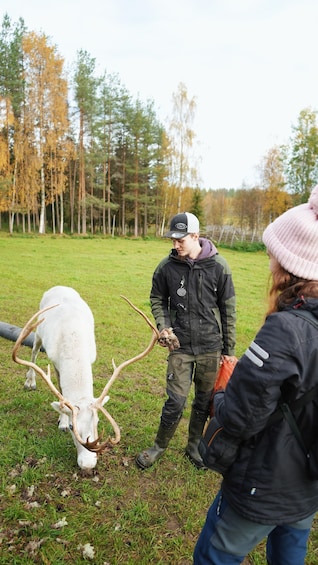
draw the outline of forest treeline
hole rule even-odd
[[[189,98],[186,86],[181,82],[172,96],[172,115],[168,124],[161,123],[156,114],[154,101],[134,99],[116,74],[96,74],[96,61],[85,51],[79,50],[71,71],[66,72],[64,59],[46,35],[28,31],[23,19],[13,23],[5,13],[0,33],[0,229],[17,230],[25,232],[130,235],[136,236],[161,235],[166,228],[170,218],[177,211],[188,210],[196,213],[207,231],[213,226],[234,226],[240,230],[258,233],[266,224],[291,206],[306,201],[312,188],[318,181],[318,143],[317,112],[310,108],[301,109],[297,124],[293,127],[288,145],[271,147],[258,165],[259,182],[253,186],[244,186],[230,190],[202,186],[193,148],[195,136],[193,125],[196,107],[195,98]]]

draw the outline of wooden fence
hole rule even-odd
[[[239,228],[232,226],[216,226],[206,226],[205,233],[206,236],[211,239],[217,244],[226,244],[233,247],[236,243],[261,243],[263,230],[251,230]]]

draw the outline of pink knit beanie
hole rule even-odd
[[[288,210],[271,223],[265,230],[263,234],[263,241],[268,251],[274,256],[284,269],[298,277],[308,280],[318,280],[318,184],[313,190],[307,203],[295,207]]]

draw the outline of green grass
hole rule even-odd
[[[36,392],[24,392],[25,370],[11,361],[13,342],[0,338],[0,368],[1,390],[0,419],[1,433],[0,456],[0,513],[0,565],[39,563],[49,565],[80,564],[90,560],[82,555],[85,544],[91,544],[95,552],[94,564],[190,565],[195,542],[202,527],[207,510],[220,484],[220,477],[213,472],[197,472],[183,456],[186,439],[191,397],[176,433],[165,455],[153,468],[142,473],[134,464],[135,455],[154,440],[165,395],[165,373],[166,351],[158,346],[144,359],[124,370],[111,389],[108,409],[121,427],[121,443],[100,455],[95,474],[89,477],[82,476],[76,464],[76,454],[70,434],[63,434],[57,430],[57,415],[51,408],[52,394],[39,378]],[[157,240],[31,236],[20,237],[1,234],[0,239],[0,267],[1,271],[0,304],[0,320],[21,327],[37,309],[43,292],[57,283],[75,287],[92,308],[95,320],[98,356],[93,368],[96,396],[100,393],[112,371],[112,357],[117,364],[141,351],[149,343],[150,331],[146,324],[119,296],[124,294],[150,317],[149,291],[153,269],[170,248],[170,242]],[[266,307],[266,291],[268,276],[268,261],[265,252],[246,253],[226,249],[220,250],[230,263],[238,297],[237,354],[242,354],[262,323]],[[318,534],[316,528],[311,534],[307,565],[317,563]],[[248,558],[248,564],[264,565],[264,548],[262,543]],[[100,430],[105,437],[112,432],[107,422],[101,419]],[[30,359],[30,348],[22,347],[19,355]],[[38,363],[46,368],[47,358],[41,352]]]

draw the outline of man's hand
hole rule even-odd
[[[169,351],[171,352],[180,347],[180,345],[179,341],[177,337],[174,333],[172,328],[164,328],[160,333],[158,341],[159,345],[163,347],[168,347]]]
[[[235,364],[235,366],[238,360],[236,356],[232,355],[232,356],[227,355],[222,355],[220,365],[224,360]]]

